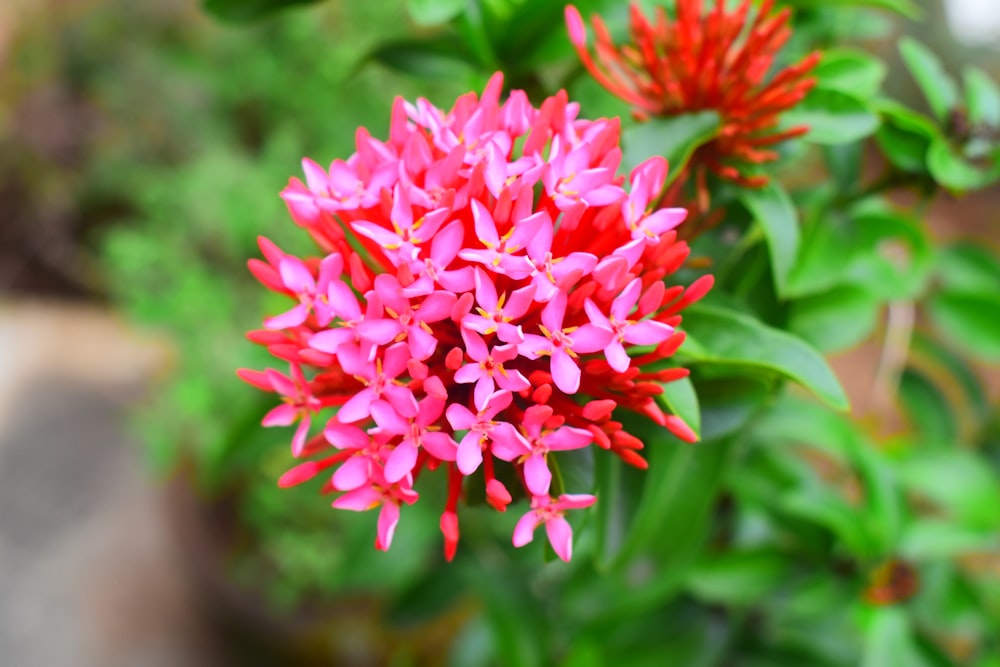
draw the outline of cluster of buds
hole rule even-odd
[[[424,470],[445,468],[449,492],[441,520],[447,558],[452,559],[459,539],[458,504],[472,475],[481,469],[488,503],[503,512],[512,501],[511,480],[517,480],[531,505],[514,530],[513,544],[522,547],[543,524],[557,556],[571,558],[572,534],[564,513],[593,504],[592,495],[567,493],[553,481],[551,453],[598,446],[641,468],[643,444],[612,417],[618,407],[641,413],[688,442],[697,437],[680,418],[663,413],[655,399],[663,384],[687,374],[662,363],[683,342],[679,311],[709,291],[710,275],[685,288],[664,282],[683,264],[690,250],[672,231],[686,217],[683,209],[649,210],[664,187],[668,167],[662,158],[651,159],[632,171],[628,189],[616,173],[621,157],[618,120],[578,120],[578,108],[561,92],[535,109],[520,90],[501,103],[502,77],[496,74],[481,95],[466,94],[446,113],[424,100],[394,103],[389,140],[382,142],[359,128],[354,155],[325,169],[305,159],[305,183],[294,178],[282,194],[294,221],[313,237],[323,257],[299,259],[260,238],[263,259],[248,262],[252,273],[268,288],[292,298],[295,305],[248,335],[291,369],[240,370],[244,381],[280,395],[283,402],[264,418],[264,426],[297,424],[291,454],[305,460],[282,476],[279,485],[288,487],[327,473],[325,491],[337,494],[333,507],[361,511],[379,507],[376,548],[389,549],[402,507],[419,499],[413,484]],[[310,423],[324,410],[330,413],[320,433],[310,437]]]
[[[569,5],[565,11],[570,37],[585,67],[602,86],[631,105],[637,118],[664,117],[706,110],[718,112],[722,124],[716,137],[697,151],[694,164],[740,185],[755,187],[767,184],[766,176],[745,173],[745,166],[774,161],[779,155],[770,147],[809,130],[804,125],[778,131],[779,115],[799,103],[816,82],[808,76],[820,60],[817,52],[768,77],[779,52],[791,34],[789,9],[773,12],[773,0],[764,0],[757,9],[751,9],[751,0],[744,0],[732,11],[726,11],[726,0],[714,0],[714,7],[703,13],[701,0],[677,0],[675,18],[669,18],[663,7],[658,7],[652,23],[634,3],[630,14],[630,41],[617,47],[600,16],[593,17],[596,62],[588,49],[586,28],[578,9]]]

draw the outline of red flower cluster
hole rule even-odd
[[[726,0],[716,0],[714,10],[702,13],[702,0],[676,0],[676,19],[669,19],[663,7],[657,7],[655,21],[651,23],[634,3],[631,7],[630,42],[617,48],[601,18],[593,16],[597,62],[590,56],[585,25],[577,8],[568,5],[565,12],[570,37],[588,71],[608,90],[633,106],[636,117],[667,116],[710,110],[720,113],[722,123],[717,137],[696,151],[694,162],[731,181],[750,187],[765,185],[768,177],[742,174],[740,166],[774,161],[778,155],[767,147],[807,132],[805,125],[775,132],[780,114],[798,103],[816,82],[807,76],[820,59],[816,52],[765,80],[779,51],[790,35],[788,8],[772,14],[773,0],[765,0],[749,20],[751,1],[745,0],[733,13],[725,10]]]
[[[265,261],[250,260],[250,269],[265,286],[292,299],[295,305],[249,336],[291,367],[289,372],[243,370],[240,377],[259,388],[279,394],[283,402],[263,419],[266,426],[299,423],[292,443],[293,456],[309,459],[282,476],[281,486],[295,485],[329,470],[326,492],[340,492],[333,506],[358,512],[380,506],[376,547],[388,549],[402,508],[419,499],[413,484],[424,469],[446,468],[449,493],[441,520],[447,558],[454,554],[459,537],[458,504],[468,477],[481,468],[488,502],[504,512],[513,495],[500,479],[516,479],[532,502],[513,533],[515,547],[527,543],[541,524],[560,558],[571,558],[571,532],[563,512],[590,506],[595,497],[559,489],[550,471],[552,453],[596,445],[641,468],[643,443],[612,417],[617,407],[642,413],[688,442],[697,438],[679,417],[665,414],[654,399],[664,383],[687,375],[684,369],[649,366],[670,356],[683,341],[679,311],[705,294],[713,282],[709,275],[684,288],[663,283],[686,259],[690,250],[673,229],[685,219],[683,209],[648,210],[663,189],[667,173],[664,159],[654,158],[634,169],[628,191],[616,172],[621,158],[617,120],[582,121],[563,91],[534,109],[520,90],[500,104],[502,78],[497,74],[481,96],[463,95],[451,111],[396,99],[388,142],[358,129],[356,154],[325,169],[306,159],[306,184],[295,178],[283,194],[293,218],[320,245],[322,257],[302,259],[287,254],[265,239],[259,241]],[[310,425],[323,410],[331,411],[321,434],[309,438]]]

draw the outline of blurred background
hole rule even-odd
[[[416,78],[384,63],[410,57],[403,49],[366,61],[376,44],[421,34],[401,0],[324,3],[277,13],[258,23],[221,22],[193,0],[3,0],[0,11],[0,663],[6,665],[152,665],[287,664],[266,638],[292,636],[307,645],[317,633],[311,599],[351,586],[392,589],[439,560],[437,537],[401,533],[394,561],[369,549],[368,518],[329,531],[327,504],[280,494],[273,483],[288,461],[275,436],[256,426],[267,399],[236,381],[235,367],[261,367],[264,357],[241,337],[273,306],[244,269],[262,232],[289,249],[308,247],[287,219],[278,193],[307,154],[321,162],[351,153],[355,128],[366,124],[377,137],[386,131],[391,98],[400,94],[446,104],[480,80],[446,64],[431,78]],[[923,0],[927,21],[905,27],[933,47],[953,70],[970,59],[995,76],[1000,74],[1000,4],[993,0]],[[961,199],[940,198],[927,218],[937,239],[964,237],[996,243],[1000,193],[995,187]],[[859,415],[875,413],[885,431],[893,430],[893,406],[870,403],[877,348],[862,344],[833,358]],[[341,627],[343,664],[379,663],[369,646],[384,641],[357,618],[375,613],[369,601],[347,597],[342,611],[325,612],[323,624]],[[905,19],[882,16],[884,35],[865,44],[891,64],[886,89],[904,100],[918,97],[915,85],[900,70],[894,39]],[[429,623],[400,623],[395,638],[417,631],[432,645],[452,635],[462,610]],[[340,563],[330,544],[363,544],[364,562]],[[980,368],[992,404],[997,402],[1000,378]],[[269,580],[264,593],[245,584]],[[238,486],[240,503],[227,502]]]

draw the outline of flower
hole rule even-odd
[[[774,161],[779,155],[768,147],[809,131],[804,125],[777,131],[780,114],[797,104],[816,83],[808,75],[820,59],[817,52],[767,78],[779,51],[791,34],[788,8],[772,14],[773,0],[766,0],[751,14],[751,0],[745,0],[733,11],[726,11],[726,0],[715,0],[714,8],[703,14],[701,0],[677,0],[675,18],[669,18],[663,7],[657,7],[654,22],[649,20],[635,3],[630,7],[630,43],[616,47],[604,22],[597,16],[592,17],[597,61],[590,55],[585,24],[577,8],[567,5],[565,14],[569,35],[585,67],[600,84],[633,107],[636,118],[644,119],[710,110],[718,113],[722,124],[715,138],[696,150],[692,163],[708,168],[720,177],[753,188],[767,183],[767,176],[746,174],[746,166]]]
[[[311,235],[321,250],[320,258],[295,258],[260,238],[264,260],[249,260],[250,269],[265,287],[293,299],[297,305],[248,336],[292,368],[290,378],[273,369],[239,371],[245,381],[282,396],[284,403],[266,416],[265,425],[298,424],[292,454],[304,460],[283,475],[278,484],[287,488],[325,474],[324,492],[339,494],[332,506],[359,512],[379,507],[376,548],[389,549],[404,506],[418,501],[417,481],[425,470],[443,468],[449,488],[440,523],[447,559],[454,557],[459,539],[459,502],[480,470],[488,503],[503,512],[515,497],[499,478],[518,479],[532,507],[514,530],[513,544],[523,546],[542,523],[558,556],[570,559],[572,534],[564,512],[590,506],[596,498],[562,488],[549,469],[558,452],[597,445],[633,465],[644,468],[643,444],[611,416],[617,408],[642,413],[687,442],[698,438],[678,416],[665,414],[654,399],[665,382],[687,375],[685,369],[656,367],[682,344],[679,311],[705,294],[713,280],[707,275],[686,287],[664,283],[690,253],[674,230],[684,217],[683,209],[648,211],[664,184],[667,165],[657,158],[633,170],[628,191],[617,171],[620,155],[617,120],[582,120],[563,92],[534,109],[520,90],[501,103],[502,77],[495,75],[481,96],[466,94],[447,112],[425,102],[395,102],[388,142],[358,130],[356,153],[326,170],[305,159],[306,183],[294,179],[282,194],[294,221]],[[323,432],[309,438],[309,426],[325,410]]]

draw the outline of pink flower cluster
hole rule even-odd
[[[518,479],[531,504],[512,534],[515,547],[527,544],[542,524],[558,557],[571,559],[572,533],[564,513],[591,505],[596,498],[554,487],[551,453],[597,445],[642,468],[641,442],[612,417],[616,407],[640,412],[688,442],[697,438],[679,417],[665,414],[654,401],[663,383],[687,375],[683,368],[642,369],[671,355],[682,342],[679,311],[709,291],[710,275],[685,288],[663,282],[683,264],[690,250],[672,231],[686,217],[683,209],[649,210],[664,186],[668,165],[654,157],[632,171],[629,188],[616,173],[621,157],[618,120],[582,121],[563,91],[535,109],[520,90],[501,103],[502,77],[495,75],[481,96],[466,94],[447,113],[420,99],[415,105],[396,99],[388,142],[358,129],[354,155],[325,169],[305,159],[306,183],[294,178],[282,194],[296,223],[307,230],[322,250],[323,258],[297,259],[261,237],[262,260],[249,260],[250,271],[267,287],[291,298],[296,305],[248,335],[290,366],[289,372],[240,370],[243,380],[280,396],[283,402],[264,418],[264,426],[299,424],[292,441],[292,455],[306,460],[282,476],[281,486],[298,484],[333,468],[324,490],[339,493],[333,507],[359,511],[380,507],[376,548],[389,549],[402,507],[418,500],[414,483],[423,470],[445,467],[450,489],[441,520],[447,558],[452,559],[459,539],[458,504],[469,476],[481,469],[487,499],[500,512],[512,502],[512,493],[500,479]],[[310,423],[327,408],[332,411],[321,433],[310,438]]]

